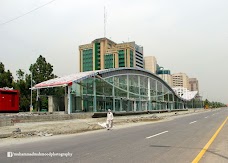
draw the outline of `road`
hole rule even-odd
[[[0,162],[6,163],[7,162],[27,163],[34,162],[45,162],[56,163],[60,162],[71,163],[135,163],[143,162],[162,163],[168,163],[172,162],[179,163],[187,163],[192,162],[211,138],[228,116],[228,108],[214,111],[209,111],[185,116],[181,116],[172,120],[126,128],[116,129],[109,131],[104,130],[96,132],[87,133],[76,135],[67,136],[63,138],[42,140],[23,144],[18,144],[6,146],[0,148]],[[204,155],[200,162],[228,162],[228,122],[227,122]],[[39,152],[46,153],[50,152],[61,153],[72,153],[72,157],[47,157],[40,157],[36,156],[30,157],[6,157],[6,152],[16,152],[26,153],[31,152]]]

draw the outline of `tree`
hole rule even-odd
[[[56,78],[57,76],[53,74],[53,66],[49,63],[48,63],[44,57],[40,55],[37,59],[36,62],[37,63],[31,64],[29,69],[32,75],[33,82],[32,80],[33,85],[36,84],[37,84],[50,79]],[[55,91],[54,89],[42,89],[41,91],[40,89],[40,94],[44,95],[40,97],[38,102],[38,106],[37,107],[39,111],[41,107],[46,109],[48,106],[48,105],[47,95],[53,95]]]
[[[226,105],[220,102],[212,101],[211,103],[207,98],[204,102],[204,108],[206,108],[206,109],[210,107],[211,108],[217,108],[222,107],[226,107]]]
[[[17,79],[14,83],[15,88],[19,90],[20,90],[20,110],[23,111],[29,111],[29,109],[31,98],[31,89],[30,91],[31,83],[31,74],[32,76],[32,83],[33,87],[34,85],[47,80],[57,77],[57,76],[53,74],[53,66],[49,63],[48,63],[44,57],[40,55],[34,64],[31,64],[29,69],[31,73],[30,74],[26,74],[25,72],[20,69],[16,71]],[[35,109],[40,110],[43,108],[47,109],[48,105],[47,95],[56,95],[63,94],[64,90],[63,88],[58,88],[54,89],[50,88],[48,89],[44,89],[40,90],[40,92],[41,96],[38,98],[36,97],[36,93],[37,92],[33,91],[32,95],[32,103]],[[36,100],[38,99],[39,101]]]
[[[36,85],[37,84],[44,81],[51,79],[54,79],[52,78],[56,77],[53,73],[53,67],[50,63],[46,62],[46,59],[42,56],[41,55],[37,58],[36,63],[32,64],[31,64],[29,69],[32,74],[33,81]]]
[[[24,73],[20,68],[17,72],[16,70],[16,74],[19,80],[24,80],[25,71]]]
[[[210,104],[210,103],[207,98],[204,102],[204,108],[207,109],[209,108]]]
[[[5,87],[12,87],[12,83],[13,79],[12,73],[8,70],[6,72],[5,69],[4,65],[1,61],[0,63],[0,88]]]
[[[14,82],[14,88],[20,91],[20,111],[29,111],[30,99],[30,92],[29,87],[30,89],[30,85],[31,79],[30,81],[30,76],[24,72],[20,69],[19,70],[15,72],[17,73],[16,74],[18,79]]]

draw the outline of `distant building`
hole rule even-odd
[[[158,76],[168,83],[169,86],[172,87],[173,87],[173,80],[172,75],[168,74],[159,74]]]
[[[143,51],[143,47],[136,44],[134,45],[135,47],[135,67],[142,68],[144,68],[144,60]]]
[[[189,80],[188,76],[184,73],[175,73],[177,74],[172,74],[173,86],[174,87],[183,87],[187,89],[189,89]]]
[[[199,87],[198,80],[195,78],[189,78],[189,90],[192,91],[198,91],[199,93]]]
[[[109,39],[105,38],[98,38],[100,39],[95,39],[92,43],[79,46],[80,59],[79,63],[80,67],[80,72],[99,70],[112,68],[127,67],[134,67],[143,68],[143,47],[142,47],[138,45],[134,43],[136,42],[126,42],[118,44]]]
[[[169,84],[169,86],[173,87],[173,83],[171,74],[170,70],[164,70],[164,68],[159,66],[157,63],[157,61],[155,57],[153,56],[145,56],[144,59],[144,68],[149,71],[156,74],[157,75]]]
[[[172,77],[171,72],[170,70],[167,70],[157,64],[156,68],[157,66],[156,74],[169,84],[169,86],[173,87],[173,81]]]
[[[149,71],[156,74],[157,68],[157,61],[155,57],[153,56],[145,56],[144,59],[144,68]]]

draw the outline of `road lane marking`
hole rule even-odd
[[[192,122],[188,123],[191,124],[198,122],[196,121],[194,121]]]
[[[215,133],[204,147],[192,162],[193,163],[198,163],[208,149],[215,139],[227,121],[228,120],[228,116],[225,120]]]
[[[147,139],[152,138],[157,136],[168,132],[169,131],[165,131],[160,133],[147,137],[145,138]]]

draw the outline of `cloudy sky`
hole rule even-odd
[[[41,8],[24,16],[21,16],[30,11],[51,1],[52,0],[0,0],[0,62],[15,75],[16,71],[20,68],[27,71],[31,63],[34,63],[39,55],[43,55],[54,67],[54,73],[59,76],[70,74],[79,71],[78,60],[78,45],[89,43],[93,40],[104,36],[104,6],[106,6],[107,11],[107,37],[118,43],[125,41],[136,41],[136,43],[143,46],[145,56],[153,55],[157,58],[159,65],[171,70],[172,73],[182,72],[186,73],[189,77],[196,77],[199,81],[201,94],[207,99],[228,103],[228,63],[228,0],[56,0]],[[18,16],[20,18],[10,21]]]

